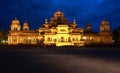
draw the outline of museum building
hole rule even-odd
[[[10,26],[10,28],[8,36],[8,43],[9,45],[26,44],[41,45],[48,45],[65,46],[84,46],[86,44],[111,44],[112,42],[112,34],[110,30],[110,26],[108,21],[104,19],[101,23],[100,26],[100,31],[98,32],[94,32],[92,29],[91,24],[86,24],[85,28],[78,28],[76,22],[75,18],[72,23],[68,22],[68,19],[64,17],[64,13],[60,11],[56,11],[58,12],[55,12],[52,18],[51,17],[49,22],[46,18],[45,21],[45,23],[37,29],[35,30],[31,30],[29,25],[26,21],[21,27],[20,21],[16,18],[13,20]]]

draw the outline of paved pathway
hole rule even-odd
[[[53,51],[48,50],[30,50],[3,50],[5,51],[0,51],[0,73],[120,73],[120,62],[116,60],[109,60],[109,59],[93,57],[80,55],[68,54],[64,53],[53,53]],[[42,53],[43,51],[44,51],[44,53]],[[46,53],[45,53],[46,51],[48,52]]]

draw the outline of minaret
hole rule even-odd
[[[26,21],[23,25],[23,30],[29,30],[29,28],[30,28],[28,23]]]
[[[14,31],[20,31],[21,27],[19,20],[16,18],[12,21],[11,26],[11,30]]]

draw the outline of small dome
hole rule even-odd
[[[88,23],[87,22],[85,30],[86,29],[87,30],[91,30],[91,25],[92,24]]]
[[[29,25],[26,21],[23,25],[23,30],[29,30]]]
[[[109,22],[105,19],[100,23],[103,25],[109,25]]]
[[[91,24],[89,23],[87,23],[86,26],[91,26]]]
[[[12,22],[12,24],[20,24],[20,22],[16,17]]]
[[[28,26],[30,25],[26,22],[22,25],[24,26]]]
[[[58,11],[54,14],[62,14],[62,12],[60,11]]]

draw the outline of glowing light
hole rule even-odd
[[[92,40],[92,37],[89,39]]]
[[[83,39],[86,40],[86,36],[84,36]]]
[[[111,41],[114,43],[115,41],[116,40]]]
[[[100,39],[97,40],[100,41]]]
[[[4,43],[5,43],[5,40],[1,41]]]
[[[28,37],[29,40],[32,38]]]

